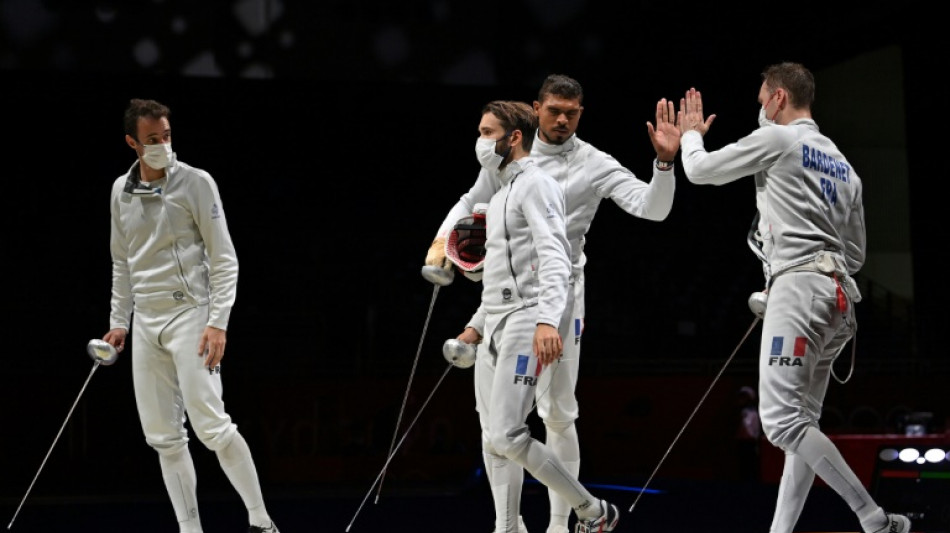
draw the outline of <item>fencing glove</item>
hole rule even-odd
[[[446,239],[443,237],[437,237],[430,246],[425,259],[425,264],[422,269],[421,273],[424,278],[434,284],[444,286],[450,285],[454,278],[454,264],[447,260],[445,255],[446,245]]]
[[[442,267],[446,267],[446,255],[445,253],[446,241],[445,237],[437,237],[433,241],[428,250],[425,260],[425,265]]]

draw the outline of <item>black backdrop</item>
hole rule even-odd
[[[945,379],[947,354],[940,334],[946,322],[940,228],[930,217],[943,205],[931,184],[945,172],[935,167],[929,75],[940,68],[928,33],[905,33],[900,22],[912,9],[895,13],[841,10],[812,18],[777,19],[755,12],[677,13],[664,24],[655,5],[640,2],[643,14],[627,27],[621,13],[594,18],[588,5],[583,25],[539,33],[549,55],[532,57],[523,31],[512,51],[496,28],[485,45],[496,66],[491,77],[452,82],[437,67],[439,58],[482,38],[478,31],[443,36],[434,54],[393,69],[370,60],[356,23],[303,40],[308,12],[292,4],[302,51],[272,63],[277,75],[258,80],[227,71],[217,76],[184,76],[170,67],[147,69],[128,64],[127,54],[106,55],[119,37],[75,30],[64,38],[80,61],[64,70],[50,65],[41,48],[5,51],[3,77],[5,172],[3,204],[9,358],[3,369],[2,417],[28,439],[3,441],[4,457],[22,457],[3,478],[7,495],[19,495],[90,367],[83,345],[107,330],[110,267],[108,248],[108,196],[111,183],[133,160],[122,134],[121,115],[129,97],[156,98],[171,106],[175,149],[182,160],[211,172],[218,182],[241,264],[237,305],[232,315],[226,363],[234,412],[272,413],[301,408],[285,402],[319,392],[331,382],[349,382],[360,400],[388,406],[389,414],[375,438],[384,449],[433,290],[418,274],[426,249],[446,210],[473,180],[478,169],[472,149],[481,104],[496,98],[532,100],[544,73],[559,71],[578,77],[588,91],[579,135],[617,157],[639,176],[648,178],[652,156],[645,126],[659,97],[677,98],[694,84],[718,117],[706,145],[718,147],[753,129],[760,69],[775,60],[799,60],[818,70],[883,46],[899,46],[903,60],[904,102],[874,102],[874,106],[903,105],[906,117],[915,295],[911,330],[871,315],[862,318],[861,353],[866,362],[898,357],[924,370],[901,381],[928,385],[902,388],[893,394],[932,408],[933,384]],[[691,187],[678,170],[678,187],[671,217],[661,223],[637,220],[604,201],[588,238],[588,304],[584,375],[634,380],[636,375],[710,377],[750,323],[745,298],[762,283],[758,266],[743,240],[754,210],[752,184],[742,181],[722,187]],[[94,378],[82,418],[124,427],[102,431],[130,456],[149,458],[136,427],[126,359]],[[456,333],[474,309],[478,286],[461,278],[438,295],[419,372],[430,379],[444,368],[437,346]],[[368,17],[366,4],[352,12],[332,3],[340,17],[361,15],[374,30],[407,14],[382,11]],[[735,364],[739,380],[753,380],[754,340]],[[596,60],[583,53],[583,37],[599,34],[605,36]],[[466,376],[452,374],[460,403],[469,411]],[[213,45],[226,58],[228,32],[220,30]],[[878,391],[861,389],[849,402],[871,401]],[[268,439],[265,425],[249,426],[258,442]],[[682,26],[690,16],[703,20],[703,26]],[[427,29],[407,23],[417,40]],[[473,14],[474,27],[494,19]],[[129,22],[121,35],[135,34]],[[865,374],[880,366],[859,367]]]

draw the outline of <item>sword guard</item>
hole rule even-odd
[[[87,345],[87,353],[93,360],[107,367],[116,361],[118,355],[116,350],[112,345],[105,341],[100,339],[91,339]]]
[[[436,285],[445,286],[451,284],[454,278],[454,270],[450,265],[448,269],[432,265],[426,265],[422,267],[421,274],[426,280]]]
[[[457,339],[447,339],[443,345],[443,354],[446,360],[453,365],[459,368],[468,368],[474,365],[476,358],[476,350],[474,345],[463,342]]]

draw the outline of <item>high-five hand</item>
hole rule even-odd
[[[675,122],[677,117],[674,108],[674,102],[663,98],[656,103],[656,127],[648,121],[647,125],[650,138],[659,161],[673,161],[680,144],[680,139],[681,132]]]
[[[701,135],[705,135],[717,115],[712,114],[704,120],[703,115],[703,109],[701,93],[694,88],[690,88],[686,93],[680,104],[680,110],[678,116],[677,121],[683,133],[692,130],[698,131]]]

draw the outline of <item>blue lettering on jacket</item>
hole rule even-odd
[[[850,171],[851,167],[846,162],[840,161],[818,150],[803,144],[802,155],[802,164],[804,168],[816,170],[837,180],[846,183],[850,181]]]
[[[822,190],[822,193],[828,203],[832,205],[836,205],[837,201],[837,190],[835,182],[831,179],[826,178],[822,177],[820,180],[820,186]]]

